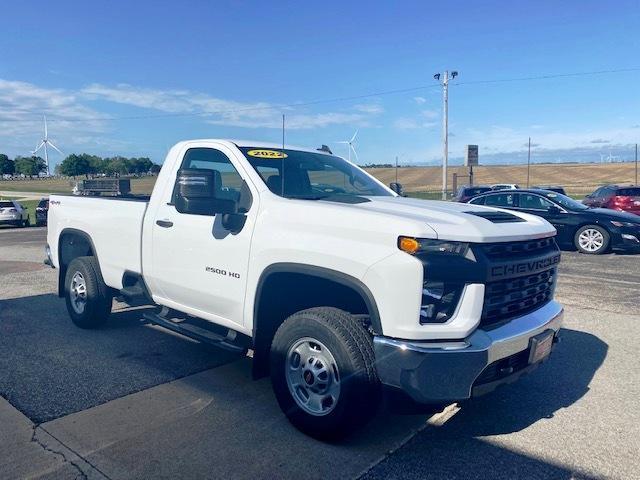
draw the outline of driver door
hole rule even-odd
[[[201,215],[180,213],[176,209],[174,201],[177,190],[174,183],[171,201],[162,203],[157,209],[152,227],[152,272],[150,276],[156,291],[160,291],[168,306],[233,328],[243,324],[243,314],[250,245],[257,208],[257,194],[252,192],[253,204],[246,215],[246,222],[239,232],[233,233],[223,228],[221,215]],[[197,168],[214,170],[216,197],[238,200],[244,178],[234,164],[234,154],[223,146],[215,147],[204,146],[186,149],[179,169]],[[173,177],[175,182],[177,167]],[[251,186],[247,177],[247,186]]]
[[[567,227],[570,220],[569,216],[563,209],[547,199],[539,195],[531,193],[518,193],[518,210],[542,217],[550,223],[556,228],[559,242],[564,243],[569,230]]]

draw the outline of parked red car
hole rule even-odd
[[[607,208],[615,210],[629,212],[640,216],[640,186],[630,185],[607,185],[597,189],[592,193],[586,196],[583,202],[586,205],[592,207]]]

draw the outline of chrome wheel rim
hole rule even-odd
[[[84,313],[87,299],[86,283],[84,277],[80,272],[76,272],[72,278],[69,290],[70,300],[73,309],[76,313],[80,314]]]
[[[578,240],[580,246],[584,251],[594,252],[599,250],[603,247],[604,243],[604,237],[602,233],[597,229],[589,228],[580,233]]]
[[[338,367],[334,357],[327,347],[316,339],[306,337],[300,339],[293,344],[287,352],[285,368],[285,374],[289,390],[296,403],[301,409],[310,414],[316,416],[326,415],[332,411],[338,403],[340,392],[340,377]]]

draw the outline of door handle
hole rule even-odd
[[[157,220],[156,223],[159,226],[165,228],[169,228],[173,226],[173,222],[172,222],[168,220]]]

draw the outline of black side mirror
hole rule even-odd
[[[178,171],[176,186],[177,188],[175,203],[176,210],[181,213],[199,215],[235,214],[237,210],[237,202],[231,199],[217,198],[215,193],[220,191],[221,181],[221,177],[218,171],[207,169],[182,169]]]
[[[390,188],[390,189],[394,191],[397,194],[401,196],[404,196],[403,188],[402,184],[395,182],[393,182],[389,184]]]

